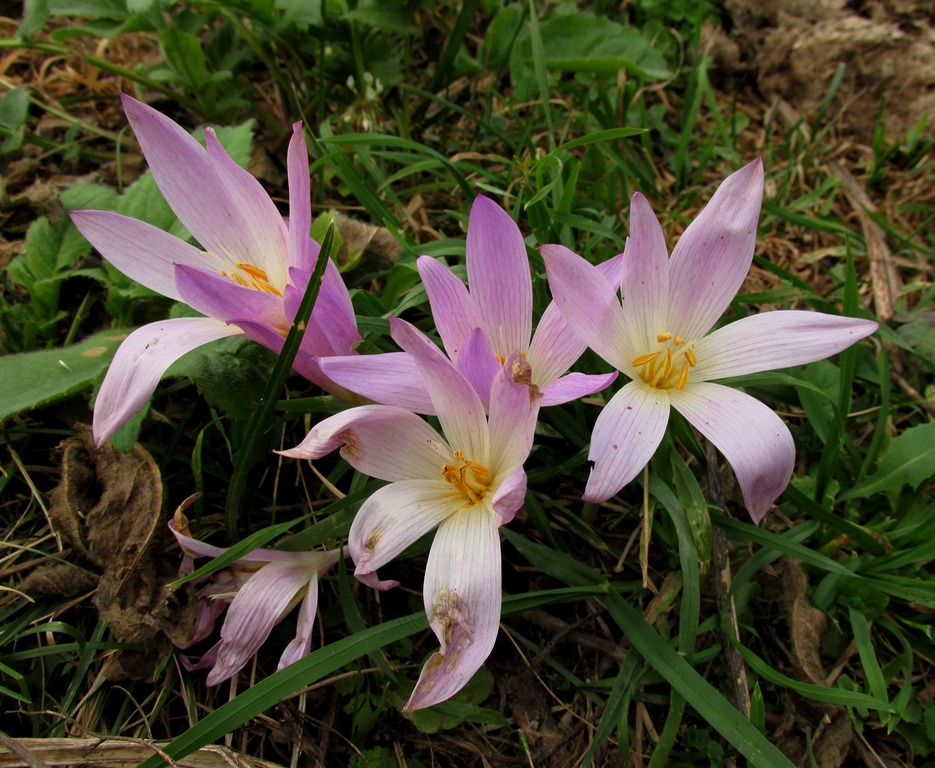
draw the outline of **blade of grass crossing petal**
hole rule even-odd
[[[852,605],[849,609],[849,615],[854,641],[857,647],[867,686],[874,697],[888,705],[887,685],[874,648],[870,628],[870,624],[866,616],[854,607]],[[886,725],[889,719],[888,713],[881,713],[881,723]]]
[[[682,657],[660,637],[658,633],[643,619],[642,615],[619,595],[609,594],[606,599],[608,611],[629,640],[634,649],[682,696],[691,699],[693,708],[753,765],[759,768],[790,768],[794,766],[777,747],[771,743]]]
[[[258,407],[249,424],[243,446],[235,457],[235,467],[228,490],[225,514],[225,522],[228,534],[236,542],[239,513],[247,485],[247,474],[257,460],[262,438],[267,428],[278,398],[290,373],[306,327],[319,293],[326,266],[330,258],[334,239],[334,226],[333,221],[329,226],[320,248],[318,259],[283,345],[260,399]]]
[[[646,661],[638,654],[631,653],[627,655],[621,664],[597,727],[594,732],[590,746],[582,762],[582,768],[590,768],[594,754],[616,730],[618,734],[618,751],[624,757],[628,752],[628,731],[627,724],[629,705],[636,693],[646,667]]]

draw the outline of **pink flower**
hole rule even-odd
[[[261,647],[276,625],[301,602],[296,635],[283,652],[277,668],[281,669],[308,655],[311,643],[311,634],[318,602],[318,579],[337,562],[340,556],[340,550],[291,552],[256,548],[226,568],[208,577],[211,581],[200,590],[195,632],[189,641],[180,647],[188,647],[207,637],[224,608],[230,605],[220,633],[221,639],[195,664],[182,657],[189,670],[210,668],[206,684],[216,685],[237,673]],[[188,522],[180,507],[169,527],[185,553],[179,572],[181,577],[192,572],[194,557],[218,557],[227,550],[198,541],[189,535]]]
[[[371,586],[387,589],[397,582],[379,581],[376,571],[426,533],[437,528],[425,572],[424,607],[441,647],[427,662],[405,709],[411,711],[446,700],[466,684],[491,653],[498,631],[501,602],[500,526],[510,521],[525,499],[526,479],[522,466],[531,448],[537,409],[528,387],[516,383],[528,375],[528,365],[519,354],[512,354],[500,368],[491,386],[488,419],[479,395],[460,371],[420,331],[396,317],[390,320],[393,338],[416,361],[441,425],[444,437],[412,412],[394,406],[370,405],[348,410],[319,422],[299,446],[283,454],[297,458],[317,459],[340,447],[343,458],[358,471],[390,482],[364,502],[350,529],[348,549],[356,565],[355,576]]]
[[[790,431],[776,414],[754,398],[719,384],[714,380],[811,362],[836,353],[875,331],[876,322],[805,311],[777,311],[750,316],[708,333],[741,286],[752,262],[763,192],[763,164],[757,160],[727,178],[680,239],[669,259],[661,227],[644,197],[637,193],[631,203],[631,231],[617,278],[609,282],[592,266],[563,246],[549,245],[541,247],[553,296],[567,320],[596,353],[631,379],[603,409],[594,427],[589,455],[594,464],[583,499],[596,503],[610,498],[639,473],[660,444],[672,406],[723,453],[734,469],[749,513],[757,523],[790,481],[796,452]],[[623,303],[615,295],[619,286]]]
[[[205,129],[206,148],[170,119],[129,96],[122,95],[124,108],[156,181],[176,215],[201,244],[202,250],[142,221],[104,211],[73,211],[72,218],[79,230],[105,258],[132,279],[157,292],[192,306],[206,317],[171,319],[150,324],[133,332],[118,349],[95,403],[93,431],[99,446],[148,400],[168,366],[185,353],[218,338],[243,335],[279,352],[318,258],[319,245],[309,237],[310,217],[309,164],[301,123],[295,123],[288,153],[290,219],[287,224],[257,180],[239,166],[221,146],[213,129]],[[321,372],[319,357],[351,354],[359,336],[349,296],[335,265],[330,262],[293,368],[312,382],[342,397],[348,394]]]

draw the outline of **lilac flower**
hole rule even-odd
[[[122,95],[124,108],[158,185],[178,218],[200,243],[203,251],[142,221],[104,211],[73,211],[72,218],[79,230],[105,258],[132,279],[157,292],[190,305],[207,317],[171,319],[150,324],[133,332],[118,349],[95,403],[93,431],[99,446],[148,400],[166,369],[183,354],[213,340],[231,336],[244,336],[279,352],[318,258],[319,246],[309,237],[310,215],[309,163],[301,123],[295,123],[288,153],[290,220],[288,225],[255,178],[239,166],[221,146],[213,129],[205,129],[206,148],[170,119],[129,96]],[[351,354],[359,336],[349,296],[335,265],[329,262],[314,310],[293,367],[310,381],[341,397],[349,394],[321,372],[319,357]]]
[[[479,194],[470,211],[466,248],[468,288],[442,263],[424,255],[417,260],[418,269],[428,295],[435,323],[450,360],[474,387],[486,408],[493,382],[505,359],[517,352],[529,363],[531,374],[530,385],[541,394],[541,406],[561,404],[601,390],[614,381],[616,374],[592,375],[566,372],[587,346],[567,324],[553,301],[539,320],[536,332],[532,334],[533,294],[530,267],[522,234],[513,219],[493,201]],[[353,358],[338,357],[322,362],[322,367],[332,379],[377,402],[404,407],[418,413],[433,414],[432,401],[413,360],[401,352]]]
[[[510,521],[523,502],[527,480],[522,466],[532,446],[536,410],[527,387],[517,384],[528,365],[519,354],[510,355],[491,385],[489,421],[476,390],[435,345],[408,323],[392,318],[392,336],[418,365],[445,436],[440,435],[414,413],[395,406],[368,405],[343,412],[319,422],[299,446],[283,454],[297,458],[317,459],[340,447],[342,456],[358,471],[390,482],[364,502],[350,529],[348,548],[356,566],[355,574],[362,582],[385,590],[398,582],[378,580],[376,571],[423,535],[437,527],[427,564],[424,589],[425,609],[441,647],[426,663],[405,709],[411,711],[443,701],[461,689],[488,657],[497,636],[501,602],[501,571],[498,527]]]
[[[661,227],[643,195],[635,194],[631,206],[631,231],[617,278],[609,283],[595,268],[563,246],[549,245],[541,248],[553,296],[570,324],[596,353],[631,379],[603,409],[594,427],[589,455],[594,464],[583,498],[596,503],[610,498],[639,473],[660,444],[672,406],[724,454],[736,473],[748,511],[757,523],[789,482],[796,454],[791,434],[780,418],[761,402],[714,380],[811,362],[836,353],[872,333],[878,327],[876,322],[805,311],[776,311],[747,317],[707,334],[741,286],[752,261],[763,191],[763,168],[758,159],[726,179],[679,240],[669,260]],[[619,286],[623,297],[622,305],[615,292]]]
[[[220,632],[221,639],[195,664],[182,657],[188,670],[211,668],[206,683],[215,686],[237,673],[261,647],[274,627],[301,602],[296,635],[283,652],[277,668],[282,669],[307,655],[310,649],[312,628],[318,603],[318,579],[337,562],[340,556],[340,550],[289,552],[256,548],[224,569],[210,576],[210,583],[201,589],[194,634],[182,647],[189,647],[208,636],[220,614],[229,605],[227,615]],[[228,550],[203,543],[190,536],[187,519],[179,508],[169,526],[185,553],[179,572],[181,577],[192,572],[194,557],[218,557]]]

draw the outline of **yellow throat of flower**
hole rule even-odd
[[[261,268],[249,263],[243,262],[237,262],[235,265],[237,271],[230,272],[222,271],[221,275],[244,287],[276,295],[282,297],[283,295],[282,291],[273,286],[270,282],[266,272]]]
[[[648,385],[654,388],[684,390],[688,384],[690,369],[697,365],[698,360],[691,343],[668,332],[664,332],[655,337],[660,349],[636,357],[632,362],[640,378]]]
[[[454,455],[455,463],[445,463],[441,469],[442,477],[458,491],[466,497],[471,505],[481,500],[490,487],[492,480],[490,471],[482,465],[465,459],[461,451],[455,451]]]

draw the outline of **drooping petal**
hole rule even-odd
[[[454,450],[461,450],[467,459],[486,465],[489,453],[488,427],[482,402],[468,381],[432,342],[413,326],[397,317],[390,319],[392,337],[402,349],[412,355],[421,371],[447,441]]]
[[[287,163],[289,194],[288,253],[288,266],[304,270],[312,270],[318,252],[317,245],[309,236],[311,221],[309,160],[302,122],[293,123],[293,135],[290,141],[287,154]]]
[[[460,494],[453,493],[450,485],[443,480],[439,464],[433,477],[401,481],[379,489],[364,502],[354,519],[348,537],[348,551],[356,565],[355,576],[371,586],[378,586],[375,572],[422,536],[435,528],[443,521],[467,506],[466,498]]]
[[[441,466],[452,459],[452,452],[439,435],[423,420],[414,414],[403,409],[385,405],[365,405],[333,415],[315,425],[304,440],[296,448],[278,452],[288,457],[302,459],[318,459],[339,448],[343,458],[357,470],[372,477],[390,481],[432,477],[441,478]]]
[[[697,342],[694,347],[699,363],[691,373],[692,381],[705,381],[804,364],[828,357],[841,351],[857,341],[873,333],[878,327],[877,322],[808,311],[789,310],[765,312],[744,318],[717,330]]]
[[[550,383],[541,390],[541,407],[563,404],[593,394],[606,388],[617,378],[618,371],[606,374],[596,374],[590,375],[579,373],[570,373]]]
[[[478,308],[488,337],[495,352],[503,357],[515,352],[526,351],[530,341],[533,303],[530,267],[522,234],[514,221],[500,206],[482,195],[477,196],[470,212],[466,245],[466,263],[470,293]]]
[[[247,319],[277,330],[287,330],[283,313],[282,298],[273,294],[244,287],[210,270],[184,265],[176,265],[176,284],[183,301],[198,311],[215,319],[231,322],[235,319]]]
[[[533,383],[542,390],[560,377],[575,363],[587,347],[586,343],[571,327],[562,314],[557,304],[553,301],[548,306],[540,319],[528,350],[527,358],[532,368]]]
[[[110,365],[95,402],[93,421],[93,432],[96,443],[99,447],[149,399],[162,376],[171,364],[185,353],[214,340],[230,336],[242,335],[241,329],[210,318],[179,318],[152,323],[134,331],[119,347]]]
[[[497,489],[491,501],[491,505],[494,511],[497,525],[504,525],[509,523],[524,503],[527,485],[527,477],[521,465],[503,479]]]
[[[109,211],[71,211],[72,220],[79,231],[105,259],[127,276],[150,289],[178,301],[182,299],[176,287],[174,265],[203,266],[210,260],[205,253],[180,239],[145,222]]]
[[[631,370],[630,362],[638,353],[629,347],[629,335],[624,318],[623,310],[616,294],[616,289],[592,266],[579,256],[563,246],[557,245],[545,245],[540,248],[545,264],[550,287],[554,299],[568,323],[581,338],[599,355],[618,370]]]
[[[485,409],[489,407],[491,386],[495,377],[502,367],[493,352],[483,329],[477,327],[469,336],[458,357],[456,367],[468,381],[477,393]]]
[[[180,532],[176,526],[174,520],[168,521],[168,527],[175,537],[179,545],[186,554],[195,557],[217,557],[227,551],[227,549],[214,546],[206,543]]]
[[[514,353],[503,364],[494,379],[490,395],[489,433],[490,439],[489,469],[498,475],[508,474],[524,463],[530,452],[534,437],[535,426],[539,410],[539,398],[537,393],[524,383],[517,383],[517,378],[521,379],[524,362],[521,356]]]
[[[762,161],[758,159],[728,177],[719,187],[709,202],[683,233],[673,251],[669,266],[669,331],[687,340],[698,339],[708,331],[725,310],[741,286],[750,268],[756,243],[757,224],[762,203],[764,176]]]
[[[417,261],[417,267],[428,297],[435,324],[448,356],[453,362],[457,362],[461,350],[473,329],[479,327],[485,327],[475,301],[469,294],[467,288],[462,281],[455,276],[447,266],[428,256],[420,256]]]
[[[369,355],[343,356],[321,359],[320,364],[325,374],[342,386],[376,402],[401,408],[421,414],[434,415],[435,411],[427,388],[423,380],[421,371],[411,356],[403,352]]]
[[[653,350],[657,347],[657,335],[667,330],[667,318],[669,283],[668,253],[662,228],[645,197],[637,192],[632,198],[630,213],[630,235],[627,241],[623,257],[622,283],[623,309],[632,345],[636,348],[645,352]]]
[[[710,382],[694,383],[681,392],[672,391],[672,404],[685,418],[720,450],[734,470],[741,488],[745,504],[755,523],[759,524],[773,502],[785,488],[791,477],[795,460],[795,449],[793,439],[787,427],[775,413],[761,402],[737,390]]]
[[[299,660],[308,654],[311,644],[311,638],[318,601],[318,573],[312,573],[307,583],[304,597],[300,606],[297,622],[296,635],[285,648],[277,666],[277,671]]]
[[[414,711],[446,700],[463,688],[488,657],[495,643],[499,625],[501,605],[501,574],[500,545],[496,522],[491,515],[470,509],[451,517],[439,527],[427,563],[424,590],[425,609],[432,629],[441,644],[440,650],[428,659],[404,711]]]
[[[597,418],[592,435],[588,458],[594,463],[583,498],[587,502],[602,502],[612,497],[637,475],[651,458],[661,441],[668,421],[670,405],[667,392],[646,386],[640,382],[629,382],[607,404]]]
[[[271,563],[258,570],[241,588],[232,601],[220,633],[221,641],[214,667],[207,677],[206,682],[210,687],[224,681],[240,670],[259,649],[274,627],[294,603],[296,597],[308,584],[310,576],[307,568],[296,564]]]
[[[205,138],[208,156],[225,190],[238,225],[226,235],[227,253],[236,262],[242,262],[255,265],[265,272],[270,284],[281,291],[286,284],[288,261],[288,233],[282,217],[272,200],[257,179],[248,171],[237,164],[220,143],[213,128],[205,128]]]

